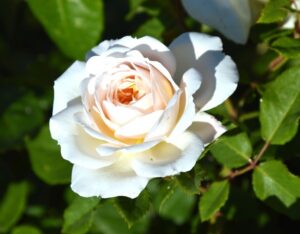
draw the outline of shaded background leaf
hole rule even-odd
[[[7,233],[13,226],[21,217],[25,209],[26,205],[29,188],[27,182],[20,182],[18,183],[12,183],[8,188],[2,199],[0,206],[0,233]]]
[[[61,0],[45,1],[45,2],[38,0],[27,0],[30,8],[39,21],[40,21],[51,38],[66,55],[74,59],[83,59],[87,51],[91,49],[91,47],[95,46],[100,37],[100,35],[103,30],[103,5],[102,0]]]
[[[88,233],[88,232],[91,227],[93,222],[94,213],[95,207],[99,204],[100,198],[95,197],[89,198],[85,198],[77,196],[75,198],[66,210],[65,209],[64,216],[64,221],[62,231],[62,233],[71,234],[83,234]]]
[[[134,223],[138,221],[146,215],[149,211],[151,203],[149,194],[148,194],[147,190],[144,190],[136,199],[132,199],[124,197],[119,197],[114,199],[114,203],[117,208],[117,209],[120,214],[128,224],[128,227],[131,227]]]
[[[206,221],[213,217],[218,210],[224,205],[228,198],[229,192],[229,185],[228,181],[224,180],[225,181],[218,182],[214,182],[208,190],[200,199],[199,206],[200,213],[200,217],[202,221]]]
[[[71,172],[71,164],[62,158],[60,153],[60,149],[56,142],[57,141],[52,140],[50,134],[49,127],[45,125],[41,130],[39,134],[36,138],[26,141],[27,148],[29,152],[32,167],[37,176],[41,179],[47,183],[52,184],[62,184],[70,182]]]

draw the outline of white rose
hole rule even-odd
[[[200,22],[208,25],[214,28],[224,35],[224,36],[233,41],[240,44],[245,44],[247,41],[251,26],[254,24],[258,17],[261,9],[268,0],[182,0],[182,3],[188,14],[196,20]]]
[[[51,136],[60,144],[63,158],[73,163],[72,180],[71,188],[80,195],[85,197],[98,196],[105,198],[117,196],[126,196],[134,199],[145,187],[151,178],[168,176],[191,170],[195,164],[205,145],[209,143],[225,131],[221,124],[213,117],[203,111],[217,106],[233,93],[237,86],[238,78],[236,66],[229,56],[222,54],[222,44],[219,38],[196,33],[185,33],[174,40],[168,48],[156,39],[149,37],[145,37],[138,39],[127,36],[117,40],[103,42],[89,53],[87,62],[76,62],[60,77],[55,81],[53,115],[50,121]]]
[[[295,24],[297,21],[297,17],[300,17],[296,15],[299,14],[300,8],[300,0],[294,0],[291,5],[291,8],[296,11],[298,12],[296,13],[291,13],[289,14],[287,19],[283,26],[282,27],[282,28],[287,29],[291,29],[295,28]],[[298,21],[299,23],[299,20]]]

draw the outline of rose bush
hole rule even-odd
[[[55,81],[54,90],[53,116],[50,120],[50,128],[52,137],[60,144],[62,157],[74,164],[72,174],[72,189],[82,197],[99,196],[105,198],[119,196],[134,198],[143,190],[151,178],[168,176],[191,170],[205,146],[225,131],[224,127],[212,116],[204,112],[220,104],[232,94],[237,87],[238,75],[235,64],[230,57],[223,54],[221,40],[217,37],[213,37],[198,33],[184,33],[175,39],[168,47],[152,37],[145,37],[138,39],[127,36],[118,40],[104,41],[88,53],[86,62],[76,62],[60,77]]]

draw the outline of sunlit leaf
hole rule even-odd
[[[264,200],[271,196],[275,196],[283,202],[287,207],[293,204],[297,199],[297,197],[300,197],[300,178],[290,173],[286,167],[282,162],[273,160],[273,161],[264,162],[255,169],[253,175],[253,187],[257,197],[262,200]]]
[[[271,23],[283,21],[287,17],[288,11],[289,6],[290,8],[291,1],[289,0],[270,0],[262,11],[261,14],[260,18],[258,20],[259,23]]]
[[[295,135],[297,131],[299,118],[300,118],[300,71],[299,67],[295,67],[290,69],[286,71],[278,77],[275,81],[268,85],[267,89],[263,95],[260,105],[260,121],[262,126],[261,130],[262,136],[265,140],[273,144],[284,144],[292,139]]]
[[[249,158],[251,157],[252,153],[252,148],[251,143],[246,133],[240,133],[240,134],[233,136],[226,136],[221,138],[213,144],[210,148],[211,151],[213,155],[217,160],[219,162],[229,168],[233,168],[242,166],[248,163],[249,163]]]
[[[288,37],[281,37],[272,43],[272,48],[282,55],[287,57],[288,58],[295,59],[300,57],[300,39],[296,39]]]

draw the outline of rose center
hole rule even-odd
[[[120,86],[117,91],[117,98],[120,103],[124,104],[128,104],[132,102],[132,101],[136,101],[138,98],[139,91],[137,86],[134,80],[134,78],[130,77],[128,77]]]

